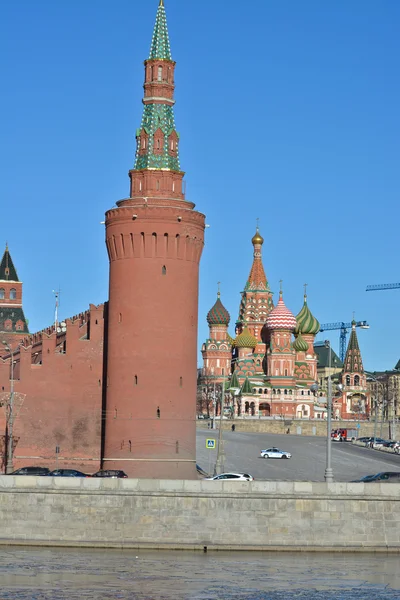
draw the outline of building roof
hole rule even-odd
[[[207,321],[209,325],[224,325],[228,326],[230,321],[230,315],[226,308],[223,305],[220,299],[220,292],[218,292],[216,302],[210,310],[207,315]]]
[[[11,333],[28,334],[29,332],[28,326],[22,307],[6,307],[0,306],[0,332]],[[20,329],[17,329],[17,325],[18,321],[20,325]]]
[[[163,0],[160,0],[157,12],[155,25],[151,45],[149,57],[150,60],[155,59],[172,60],[170,46],[167,24],[165,9]]]
[[[12,260],[11,256],[9,252],[8,245],[7,245],[1,261],[0,266],[0,280],[13,281],[17,282],[19,281],[17,273]]]
[[[329,368],[329,349],[323,345],[314,345],[314,352],[316,353],[318,361],[318,368]],[[344,367],[340,359],[334,351],[335,350],[331,349],[331,367],[336,369]]]

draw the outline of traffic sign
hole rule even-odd
[[[214,439],[206,439],[206,448],[209,449],[215,449],[216,447],[216,440]]]

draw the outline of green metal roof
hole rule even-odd
[[[27,321],[24,314],[22,307],[4,307],[0,306],[0,332],[11,333],[28,334],[29,332]],[[19,321],[22,328],[17,330],[16,326]]]
[[[247,376],[246,378],[241,389],[241,394],[243,395],[247,394],[245,395],[253,394],[253,389],[249,380]]]
[[[17,273],[12,260],[7,245],[1,261],[0,266],[0,280],[13,281],[17,282],[19,281]]]
[[[163,0],[160,0],[159,6],[157,12],[156,21],[153,34],[150,51],[149,59],[155,59],[172,60],[170,46],[167,24],[165,9]]]

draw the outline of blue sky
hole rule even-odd
[[[400,3],[396,0],[284,0],[253,0],[250,4],[239,0],[165,0],[173,57],[177,62],[175,119],[181,136],[180,155],[182,168],[186,171],[187,195],[207,217],[206,243],[201,264],[199,315],[199,346],[207,336],[206,314],[216,298],[217,281],[221,281],[222,300],[236,321],[240,296],[252,263],[252,241],[257,216],[264,239],[263,261],[272,290],[277,291],[282,278],[286,305],[296,314],[302,306],[303,283],[308,283],[309,306],[321,323],[355,319],[367,319],[371,329],[358,332],[366,369],[391,369],[400,357],[399,290],[365,293],[365,285],[399,281],[399,224],[400,54]],[[1,110],[0,181],[1,203],[0,240],[8,243],[24,288],[24,307],[32,332],[52,324],[54,306],[52,290],[61,287],[61,316],[68,317],[106,299],[108,294],[108,261],[104,244],[103,213],[129,192],[127,172],[133,166],[136,128],[140,125],[142,109],[143,60],[147,58],[158,1],[120,0],[4,0],[0,4],[0,38]],[[338,351],[339,332],[319,334],[318,339],[330,338]]]

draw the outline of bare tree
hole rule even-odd
[[[221,383],[217,382],[215,376],[206,370],[199,370],[198,376],[197,393],[197,413],[206,415],[209,417],[214,414],[214,406],[217,413],[220,409],[221,394],[222,390]]]

